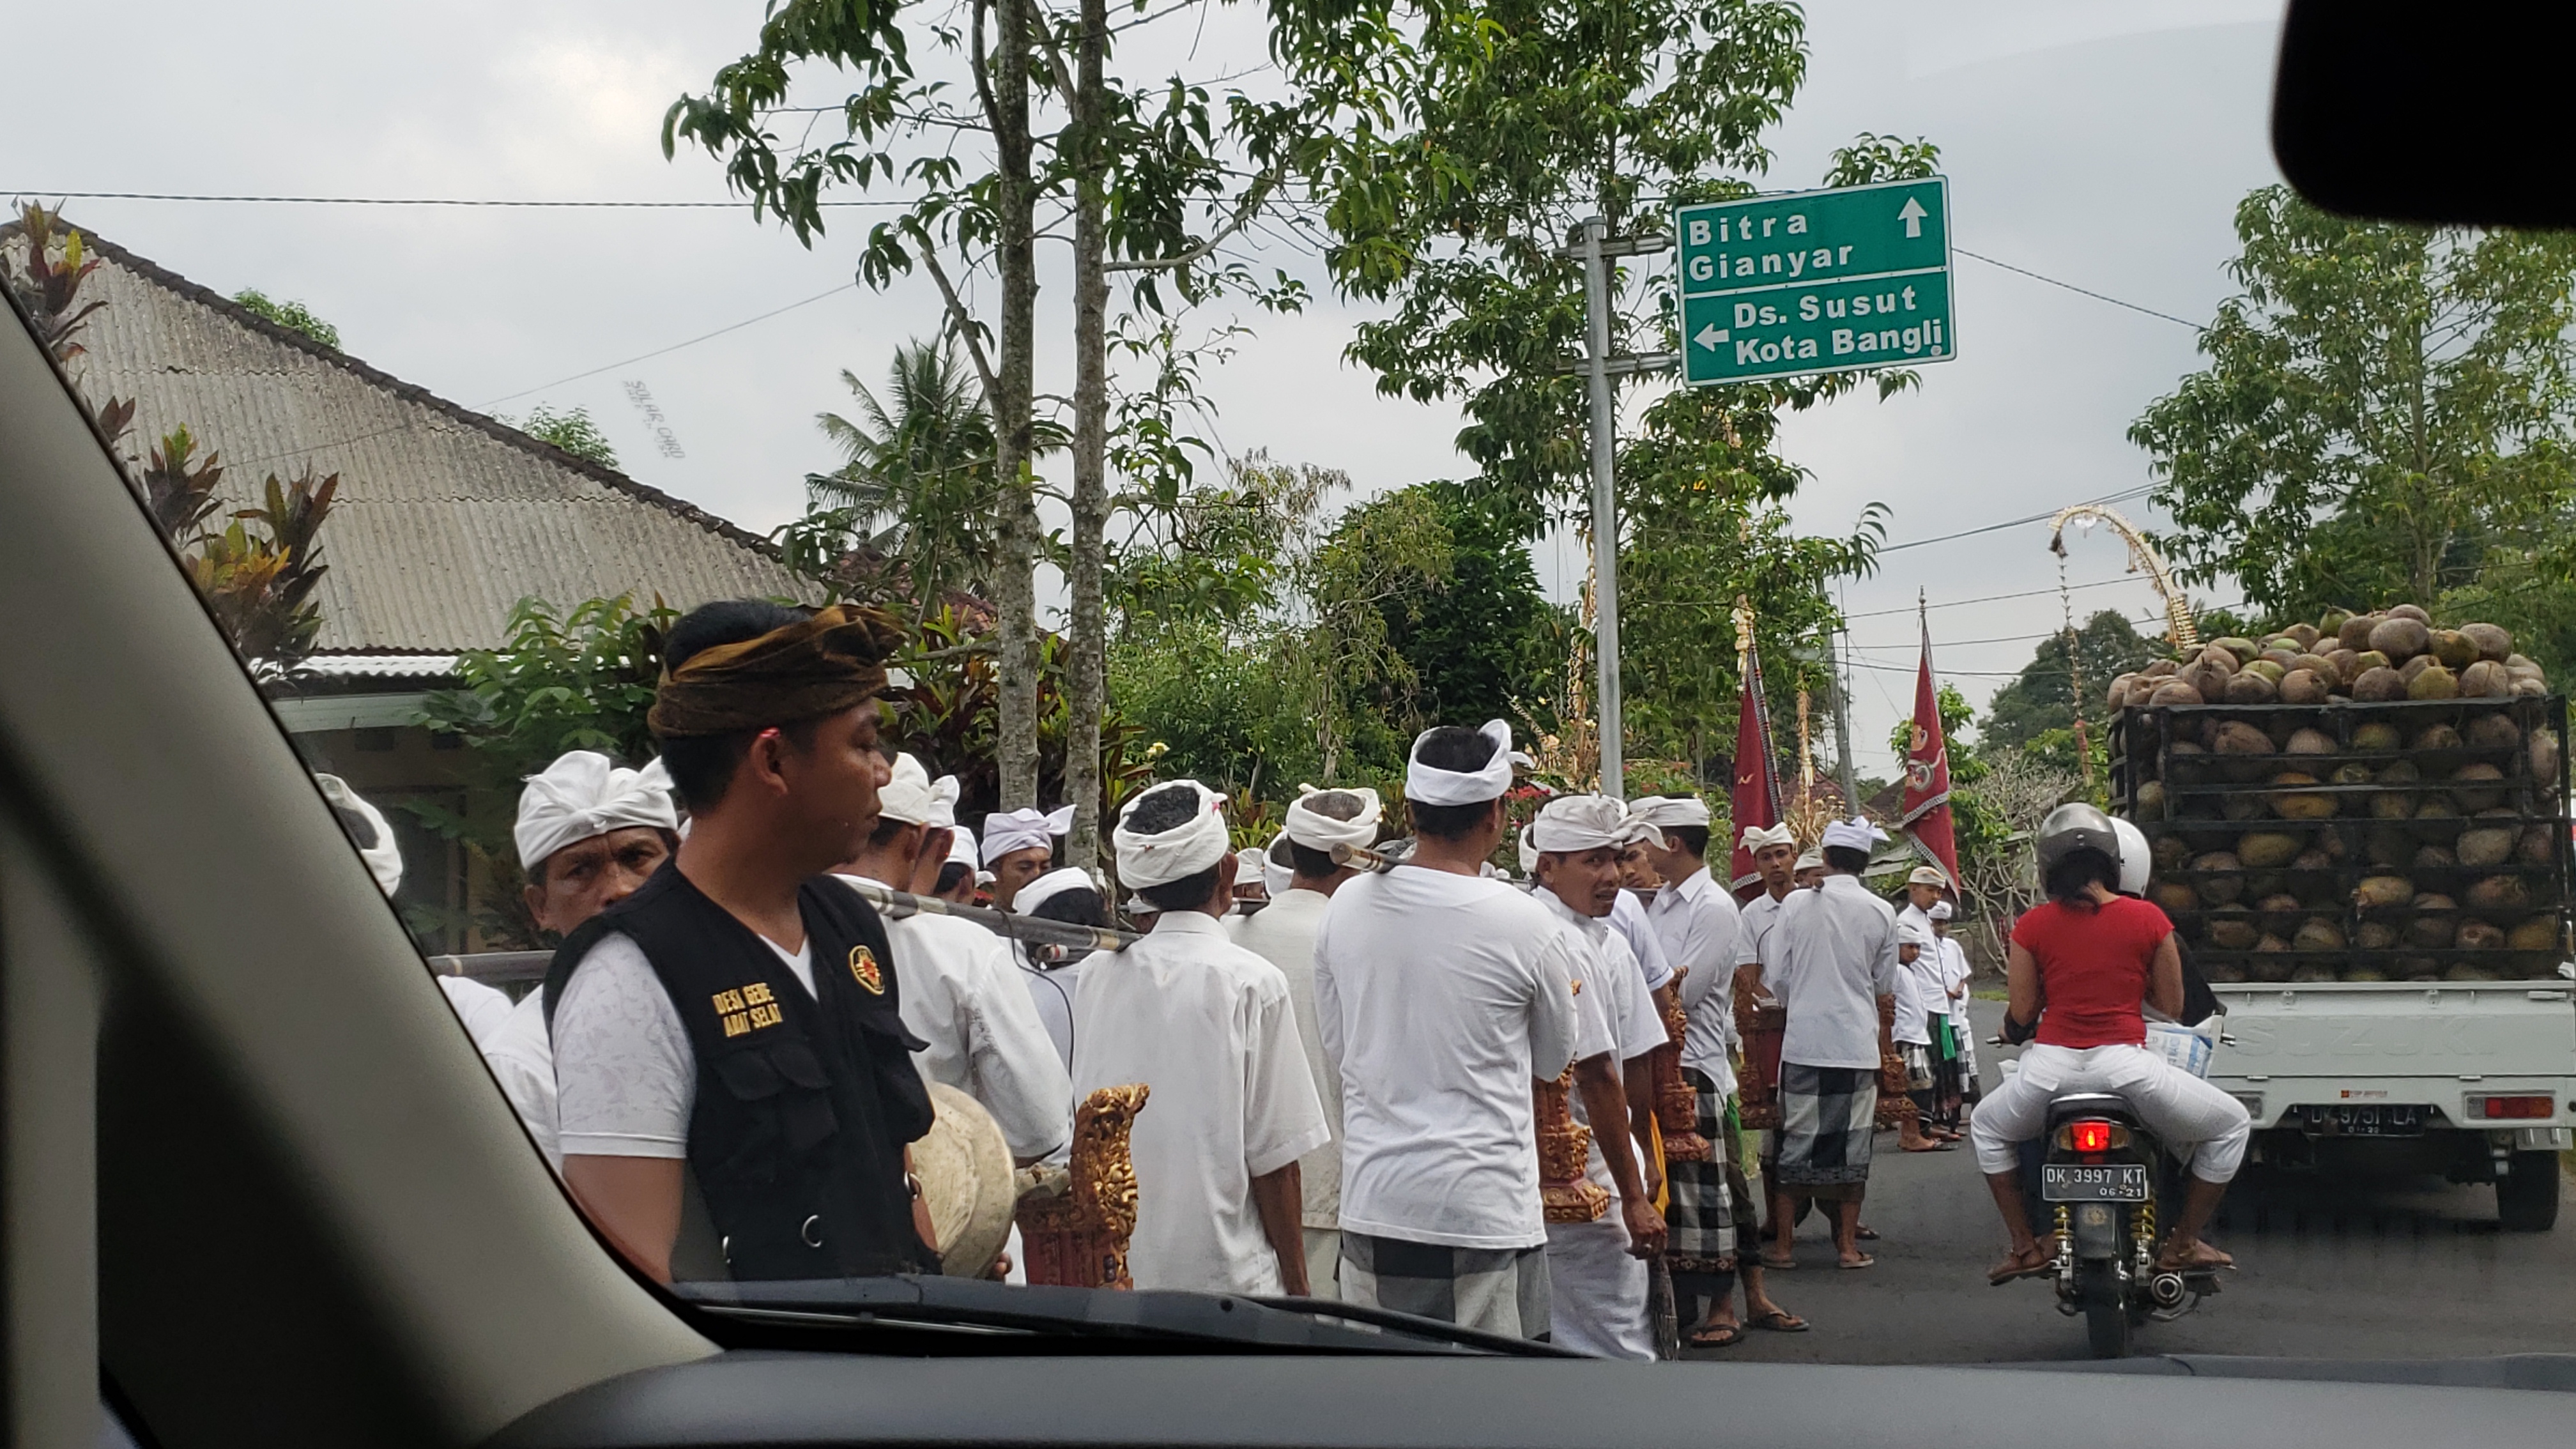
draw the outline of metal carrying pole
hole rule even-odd
[[[951,903],[941,898],[899,891],[868,881],[845,876],[840,878],[889,921],[920,915],[942,915],[970,922],[1008,939],[1031,945],[1060,947],[1075,951],[1119,951],[1143,938],[1138,933]],[[424,960],[434,974],[468,977],[490,984],[543,980],[553,952],[533,951],[430,956]]]
[[[1602,249],[1610,231],[1607,219],[1593,216],[1582,223],[1587,309],[1586,370],[1590,404],[1592,512],[1595,586],[1599,776],[1601,793],[1615,799],[1625,797],[1619,654],[1618,534],[1614,480],[1614,420],[1608,363],[1610,349],[1607,262]]]

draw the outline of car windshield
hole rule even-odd
[[[199,591],[566,1192],[637,1271],[729,1314],[1452,1353],[1527,1345],[1637,1359],[1968,1363],[2168,1353],[2360,1360],[2564,1351],[2576,1247],[2555,1233],[2576,1089],[2564,672],[2576,668],[2576,242],[2558,233],[2406,225],[2328,214],[2288,187],[2266,144],[2279,6],[1845,3],[1073,4],[488,7],[426,31],[387,11],[141,4],[111,55],[22,67],[16,172],[0,278]]]

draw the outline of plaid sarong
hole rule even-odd
[[[1544,1341],[1551,1335],[1550,1275],[1544,1246],[1501,1250],[1454,1248],[1344,1230],[1340,1237],[1340,1286],[1342,1301],[1417,1315],[1487,1332]]]
[[[1853,1198],[1869,1176],[1879,1073],[1873,1068],[1822,1067],[1784,1062],[1779,1090],[1782,1123],[1777,1165],[1779,1186],[1790,1194],[1832,1199]]]
[[[1695,1093],[1695,1131],[1715,1148],[1710,1161],[1666,1161],[1668,1202],[1665,1213],[1669,1270],[1677,1274],[1713,1274],[1729,1271],[1737,1243],[1734,1200],[1727,1181],[1734,1143],[1728,1132],[1724,1098],[1709,1076],[1694,1068],[1681,1069]]]
[[[1914,1092],[1929,1091],[1934,1085],[1934,1074],[1930,1049],[1923,1044],[1905,1043],[1899,1045],[1898,1050],[1904,1064],[1907,1090]]]

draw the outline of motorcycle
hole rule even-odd
[[[2054,1285],[2061,1314],[2084,1317],[2090,1349],[2097,1359],[2128,1355],[2134,1333],[2143,1323],[2172,1321],[2197,1308],[2202,1298],[2220,1291],[2214,1270],[2176,1271],[2158,1266],[2160,1207],[2178,1210],[2183,1186],[2179,1166],[2121,1096],[2087,1092],[2061,1094],[2051,1102],[2042,1139],[2023,1145],[2026,1200],[2032,1223],[2043,1234],[2054,1231],[2054,1272],[2040,1276]]]

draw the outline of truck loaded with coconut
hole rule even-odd
[[[2441,1173],[2456,1182],[2494,1183],[2505,1228],[2537,1232],[2553,1225],[2576,1085],[2576,1000],[2571,1000],[2567,703],[2497,625],[2437,628],[2423,608],[2405,604],[2363,616],[2339,612],[2256,639],[2228,638],[2112,682],[2111,803],[2150,839],[2156,866],[2148,893],[2169,915],[2228,1014],[2208,1077],[2247,1104],[2257,1129],[2253,1160],[2275,1169],[2340,1173]]]

